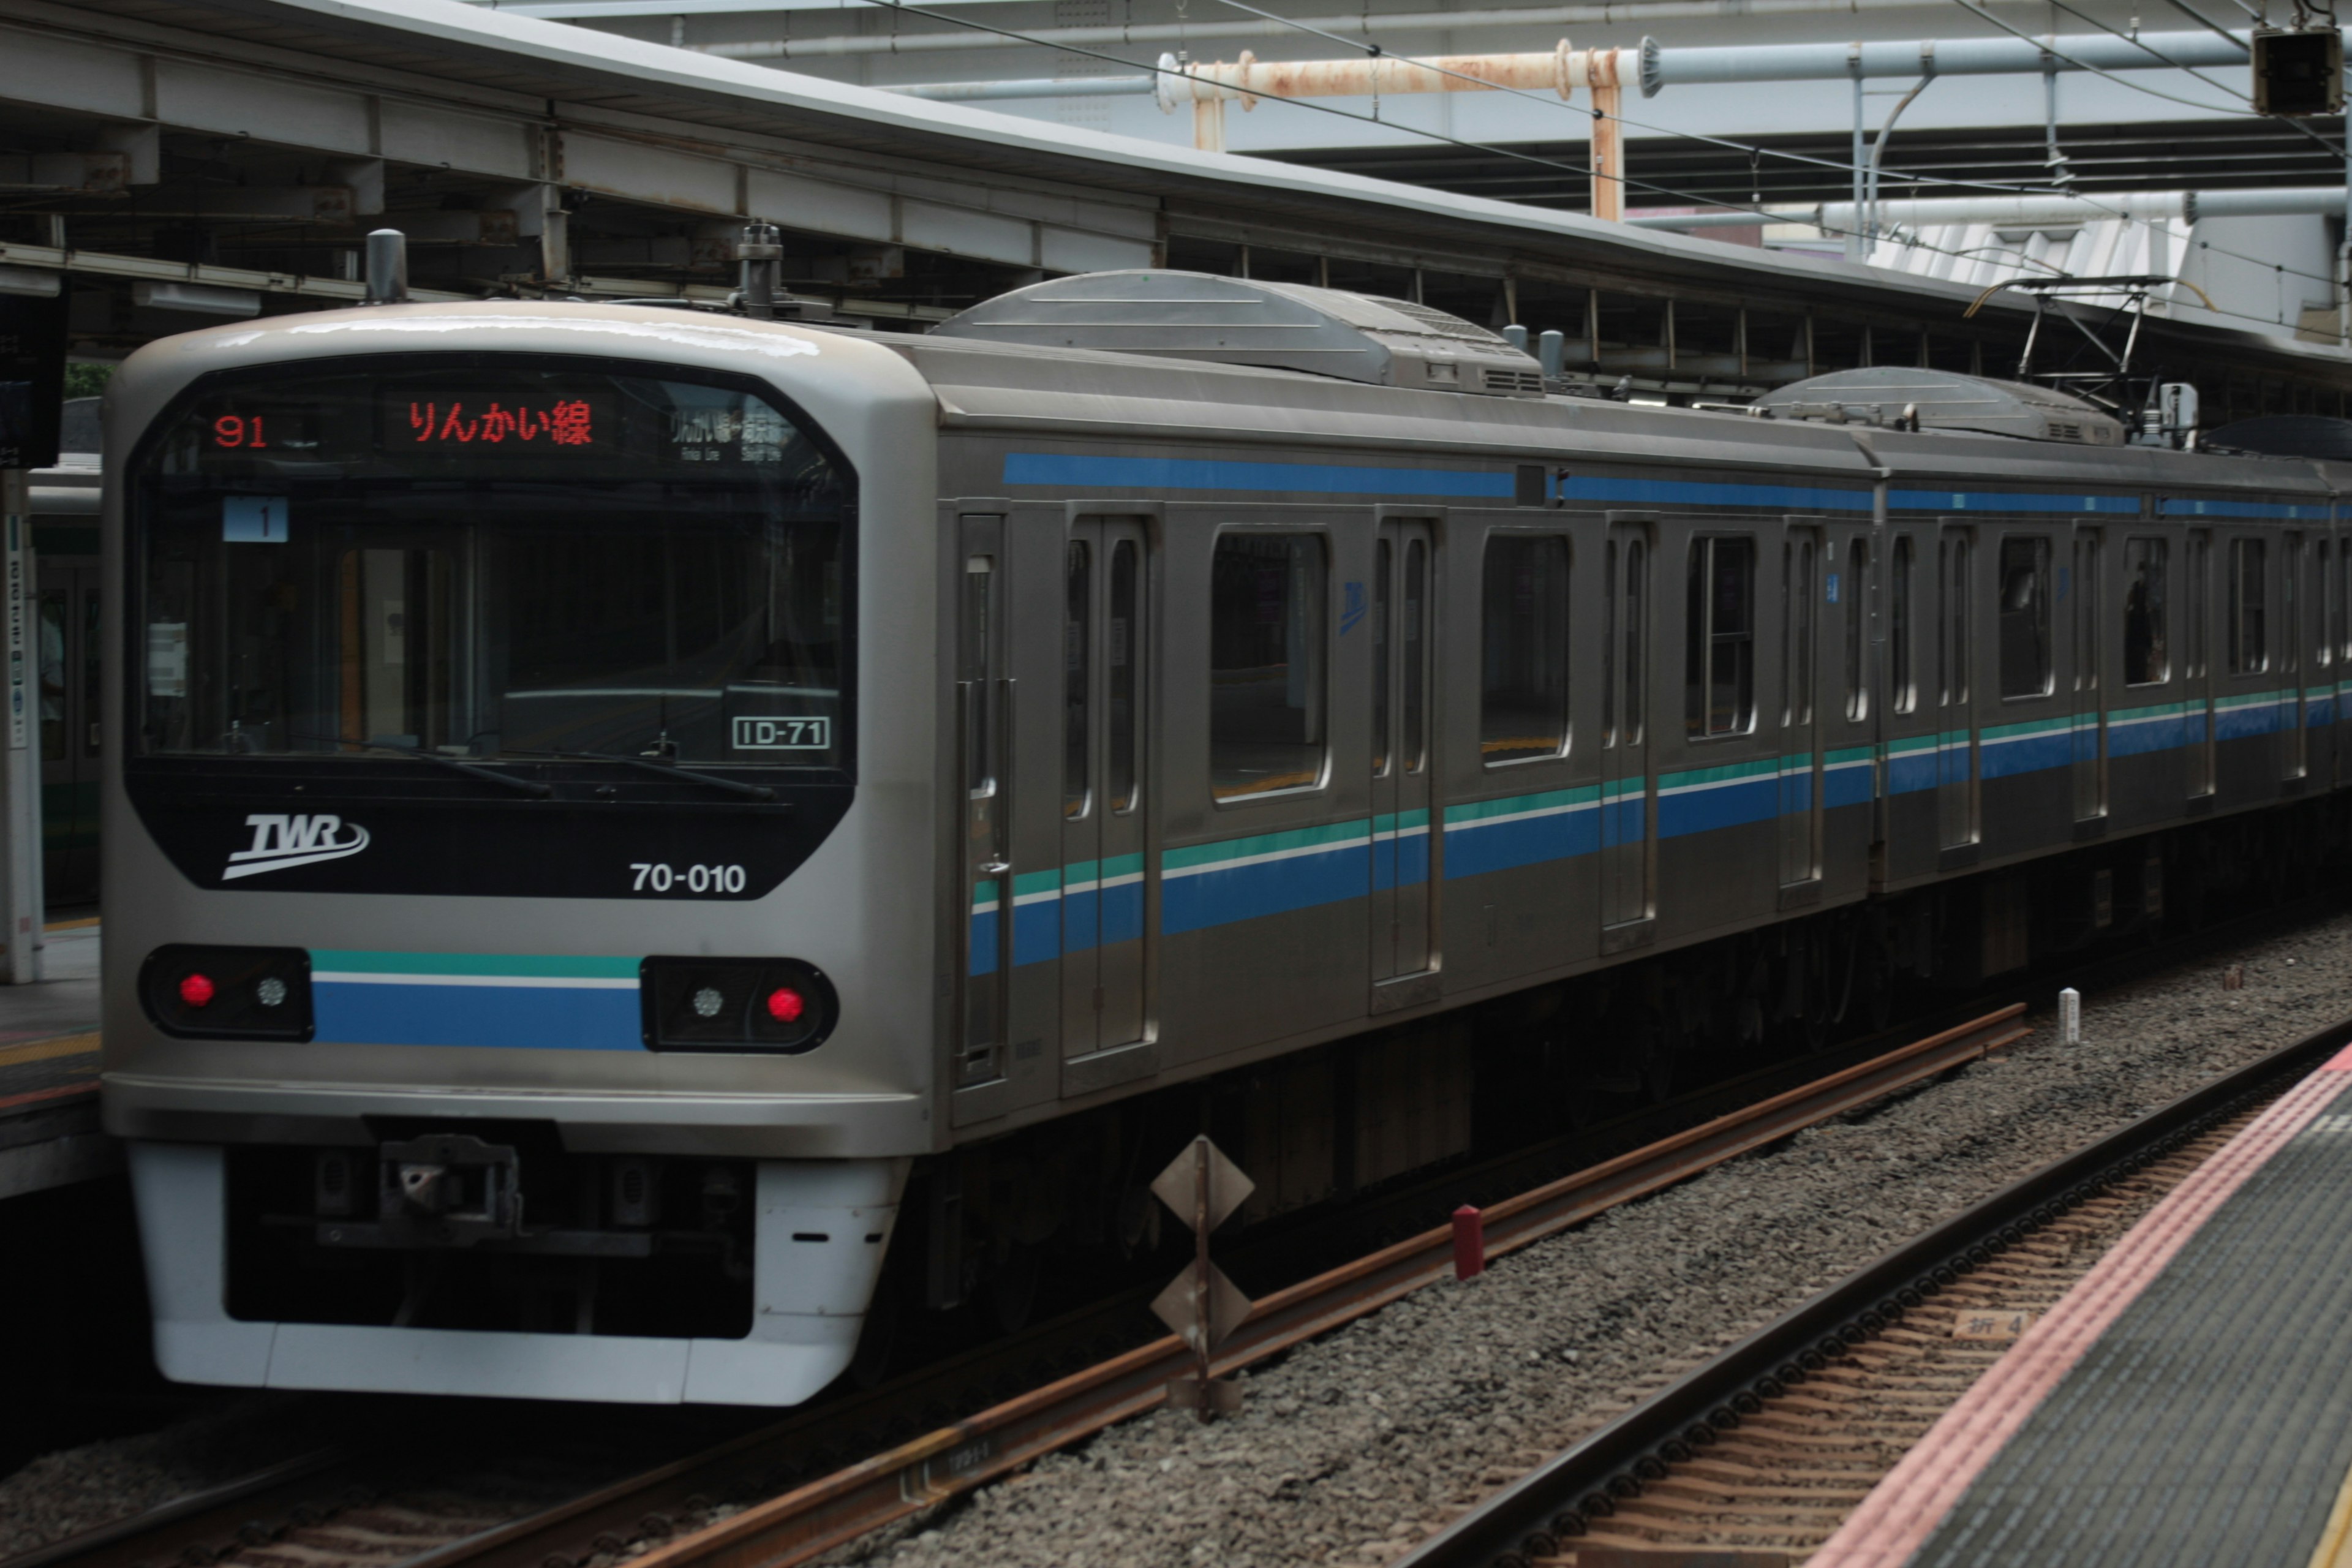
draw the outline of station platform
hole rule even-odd
[[[2271,1106],[2157,1205],[1949,1410],[1809,1563],[1809,1568],[1989,1568],[1994,1564],[2064,1564],[2068,1568],[2318,1568],[2352,1564],[2352,1049],[2347,1049]]]
[[[0,986],[0,1199],[104,1175],[121,1168],[121,1152],[100,1128],[98,1107],[100,930],[97,920],[53,923],[46,931],[45,981],[25,986]]]

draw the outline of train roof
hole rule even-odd
[[[1573,462],[1618,459],[1708,467],[1811,470],[1822,479],[1876,479],[2065,489],[2078,485],[2203,493],[2250,490],[2326,501],[2337,492],[2312,464],[2145,447],[2091,447],[1962,430],[1906,431],[1559,396],[1539,400],[1474,396],[1370,385],[1283,370],[1167,360],[1144,354],[924,336],[888,338],[934,387],[947,425],[1100,436],[1145,432],[1255,444],[1287,439]]]

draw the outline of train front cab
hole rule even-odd
[[[163,1372],[196,1383],[635,1401],[791,1404],[822,1388],[850,1361],[911,1160],[931,1147],[932,935],[925,889],[938,857],[930,512],[937,402],[899,356],[855,338],[645,309],[498,304],[403,307],[282,319],[166,342],[132,357],[111,389],[107,557],[127,567],[107,588],[124,676],[107,695],[105,1118],[129,1149]]]

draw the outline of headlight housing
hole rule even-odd
[[[152,1020],[166,1034],[182,1037],[309,1041],[314,1027],[309,953],[300,949],[171,944],[152,951],[142,966],[139,987],[142,1003]]]
[[[806,962],[790,959],[648,957],[640,965],[644,1037],[646,1047],[659,1051],[736,1051],[801,1054],[822,1045],[839,1019],[838,996],[824,973]]]

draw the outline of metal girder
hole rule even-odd
[[[129,188],[131,158],[123,153],[103,151],[47,153],[26,154],[0,154],[0,190],[113,195]]]
[[[532,114],[502,114],[351,86],[269,64],[249,67],[0,23],[0,99],[39,108],[331,155],[346,179],[341,214],[305,209],[299,197],[253,201],[207,216],[344,220],[382,211],[383,164],[393,163],[536,185],[546,183],[673,212],[769,220],[795,232],[872,243],[896,244],[1003,264],[1069,272],[1152,264],[1156,229],[1150,202],[1051,191],[1030,182],[989,183],[861,166],[752,137],[727,145],[649,117],[581,114],[560,103]],[[519,236],[542,237],[552,202],[517,206]]]
[[[55,272],[161,281],[177,281],[317,298],[326,301],[352,304],[364,300],[365,284],[358,281],[198,263],[183,263],[162,259],[0,241],[0,265],[28,268]],[[471,300],[473,295],[413,288],[410,298],[429,302]]]

